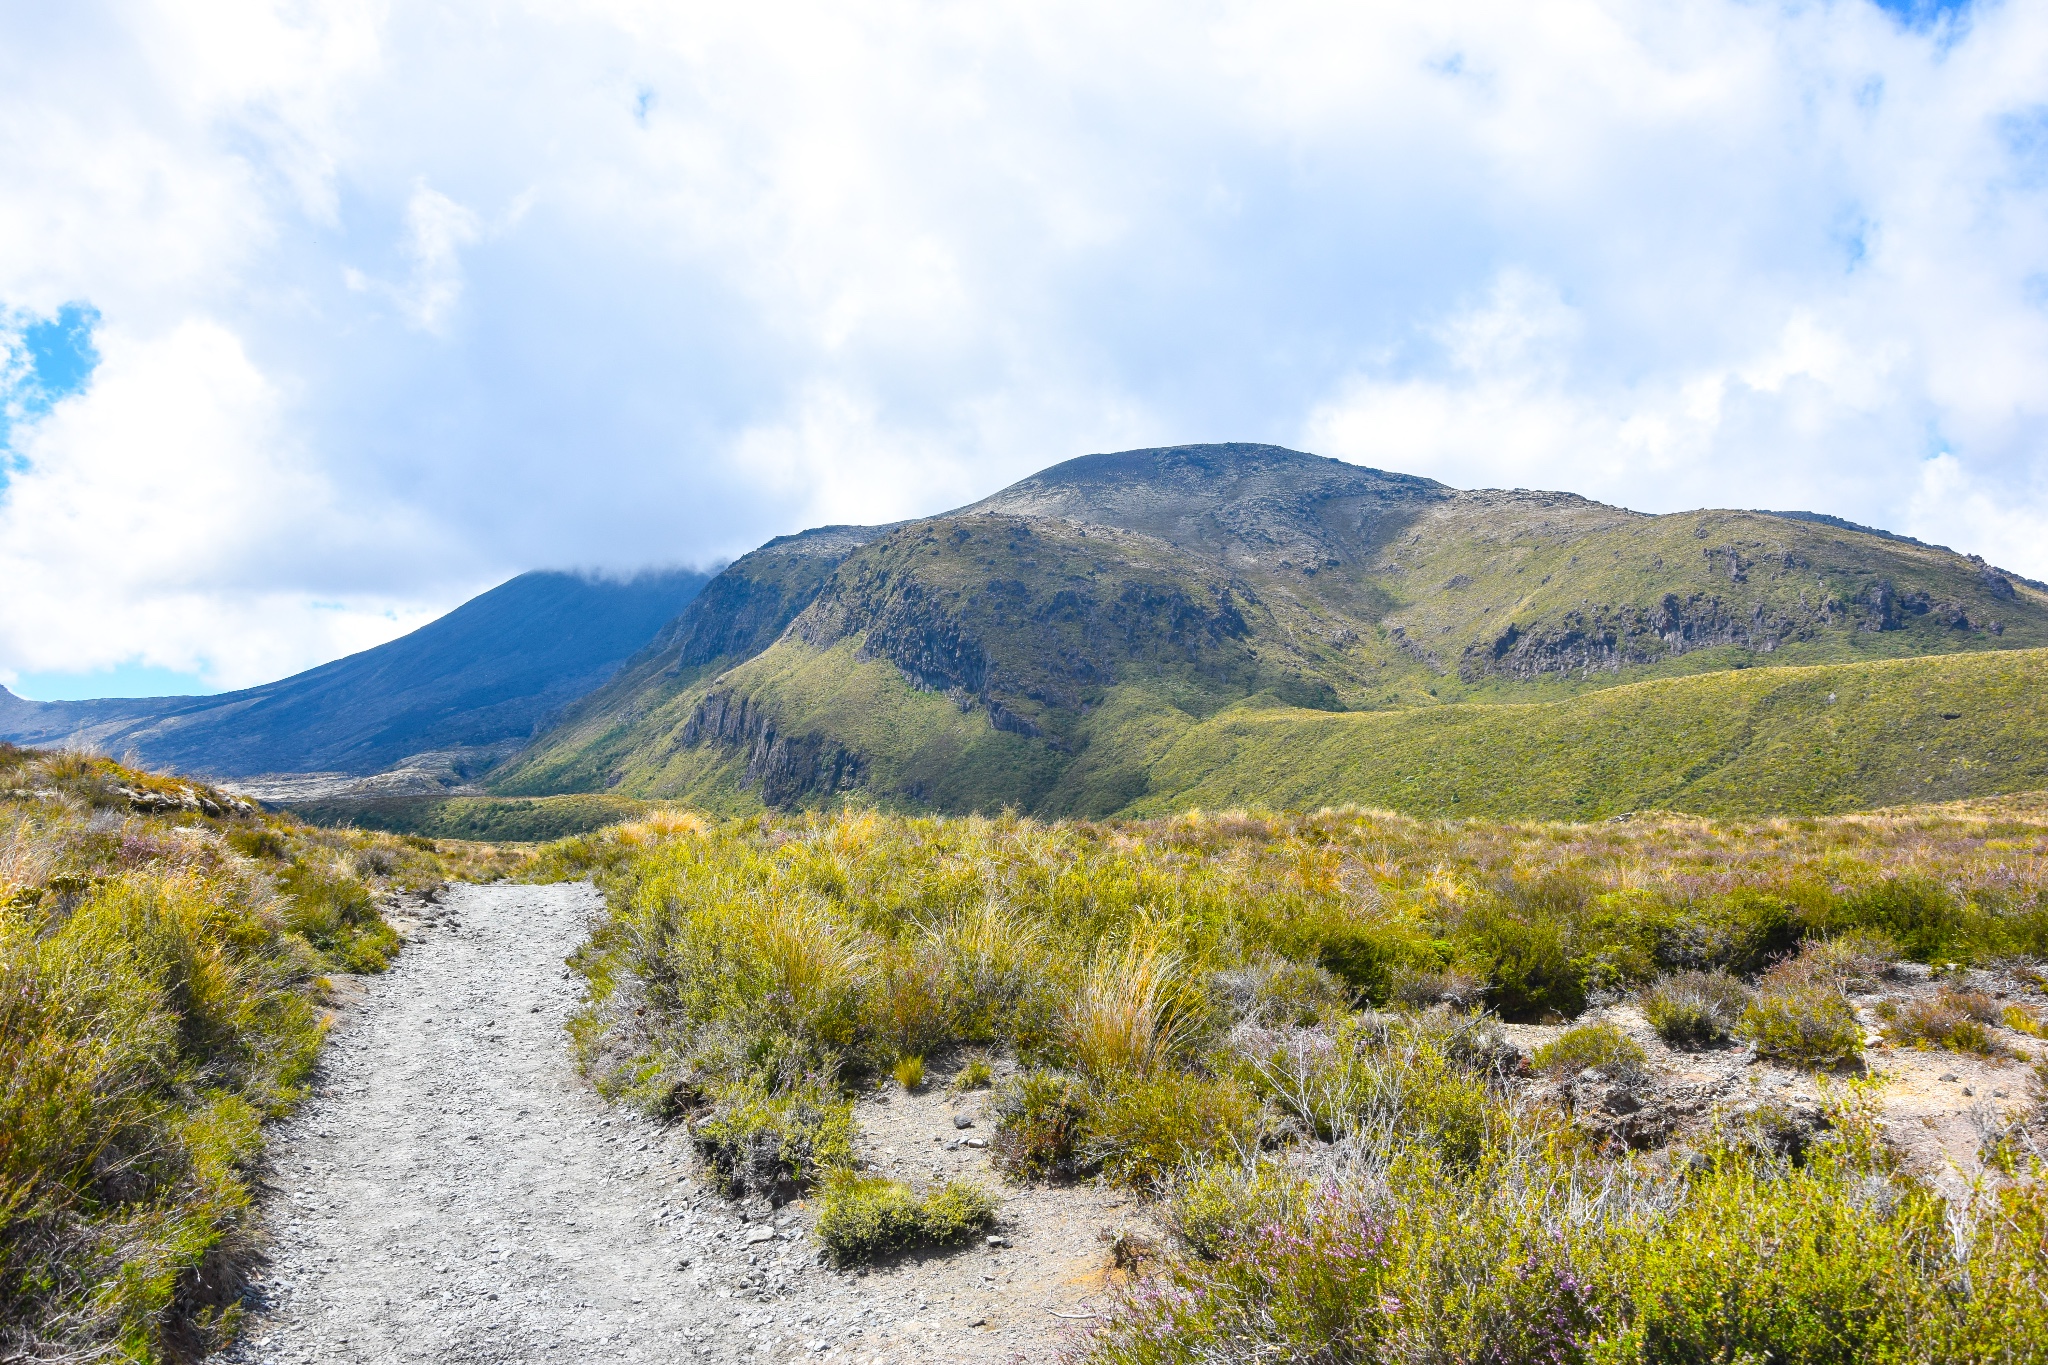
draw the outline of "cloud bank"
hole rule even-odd
[[[1816,509],[1938,541],[2048,577],[2048,11],[2010,4],[1889,12],[1870,3],[1214,4],[702,4],[520,0],[415,6],[243,0],[205,6],[81,1],[0,18],[0,580],[0,676],[46,683],[121,664],[172,670],[216,687],[254,683],[387,638],[522,568],[707,562],[804,525],[932,513],[1075,453],[1173,441],[1265,439],[1470,486],[1556,486],[1655,512],[1705,504]],[[82,364],[36,368],[62,318],[91,320]]]

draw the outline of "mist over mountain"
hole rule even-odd
[[[473,777],[524,744],[550,715],[597,687],[697,595],[708,576],[696,570],[669,570],[618,581],[547,570],[519,575],[404,637],[273,683],[220,695],[41,703],[22,700],[0,688],[0,738],[27,745],[76,744],[113,754],[134,753],[143,763],[218,778],[315,773],[357,777],[387,772],[414,759],[428,786]]]

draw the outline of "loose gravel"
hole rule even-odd
[[[1045,1360],[1088,1321],[1105,1287],[1105,1237],[1136,1212],[1101,1188],[1004,1190],[953,1120],[978,1116],[981,1096],[872,1094],[856,1107],[870,1164],[919,1181],[973,1175],[1004,1196],[999,1242],[847,1272],[820,1264],[806,1207],[745,1207],[722,1200],[702,1182],[683,1133],[603,1103],[574,1071],[563,1026],[580,995],[563,959],[583,938],[600,899],[588,885],[455,887],[402,923],[410,942],[391,972],[340,986],[336,1022],[309,1102],[272,1132],[263,1214],[270,1241],[241,1340],[222,1357],[229,1362],[772,1361]]]

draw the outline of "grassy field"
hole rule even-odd
[[[1612,688],[1564,701],[1523,706],[1463,705],[1396,712],[1334,715],[1274,707],[1240,707],[1187,730],[1150,771],[1150,788],[1129,810],[1148,815],[1187,805],[1305,807],[1352,802],[1421,814],[1505,818],[1595,818],[1634,810],[1665,809],[1724,815],[1815,814],[2048,788],[2048,651],[2027,650],[1806,668],[1745,669]]]
[[[376,893],[429,886],[452,874],[488,877],[511,864],[492,850],[314,829],[249,807],[202,785],[128,770],[105,760],[0,747],[0,1359],[170,1361],[193,1358],[232,1335],[251,1244],[252,1171],[262,1152],[261,1125],[301,1097],[324,1032],[320,1004],[324,973],[381,971],[399,943],[376,909]]]
[[[1599,1145],[1516,1084],[1520,1060],[1474,1005],[1520,1020],[1569,1020],[1593,1001],[1638,996],[1683,1029],[1732,1029],[1779,1056],[1836,1063],[1845,1044],[1829,1033],[1853,977],[1895,961],[2036,963],[2048,949],[2048,808],[2038,796],[1878,815],[1726,823],[1674,816],[1597,824],[1446,822],[1351,810],[1287,817],[1186,814],[1135,824],[908,818],[865,812],[712,822],[671,811],[543,851],[545,875],[599,877],[609,914],[575,960],[591,998],[573,1026],[583,1066],[604,1092],[683,1119],[730,1192],[815,1195],[839,1259],[951,1235],[990,1192],[954,1186],[924,1193],[851,1169],[848,1087],[880,1075],[916,1085],[924,1057],[976,1050],[1013,1056],[1022,1070],[993,1096],[997,1164],[1014,1179],[1105,1178],[1143,1193],[1173,1233],[1073,1359],[1091,1362],[1331,1361],[2019,1361],[2048,1353],[2048,1183],[2037,1161],[2010,1162],[1962,1208],[1898,1168],[1853,1086],[1837,1092],[1828,1127],[1808,1146],[1776,1146],[1768,1116],[1705,1126],[1664,1152]],[[1628,1072],[1627,1042],[1589,1027],[1536,1055],[1538,1070]]]

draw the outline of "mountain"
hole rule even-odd
[[[532,572],[512,579],[401,638],[268,685],[212,696],[41,703],[22,700],[0,688],[0,738],[27,745],[82,744],[113,754],[135,753],[142,763],[221,779],[271,777],[241,786],[262,795],[309,795],[332,789],[339,779],[384,774],[384,789],[431,788],[462,782],[522,746],[551,715],[604,683],[698,595],[708,575],[677,569],[616,581],[559,572]],[[279,775],[314,775],[294,782]]]
[[[1769,666],[1779,669],[2048,646],[2048,592],[1973,558],[1818,515],[1712,510],[1652,517],[1557,491],[1465,490],[1271,446],[1228,444],[1133,451],[1071,459],[952,514],[884,527],[833,527],[780,539],[734,562],[644,650],[488,780],[500,794],[589,792],[678,797],[723,810],[819,805],[850,798],[920,808],[1097,815],[1203,789],[1199,763],[1232,761],[1191,738],[1205,725],[1249,708],[1364,747],[1356,762],[1371,766],[1378,734],[1350,712],[1390,717],[1550,703],[1650,680]]]

